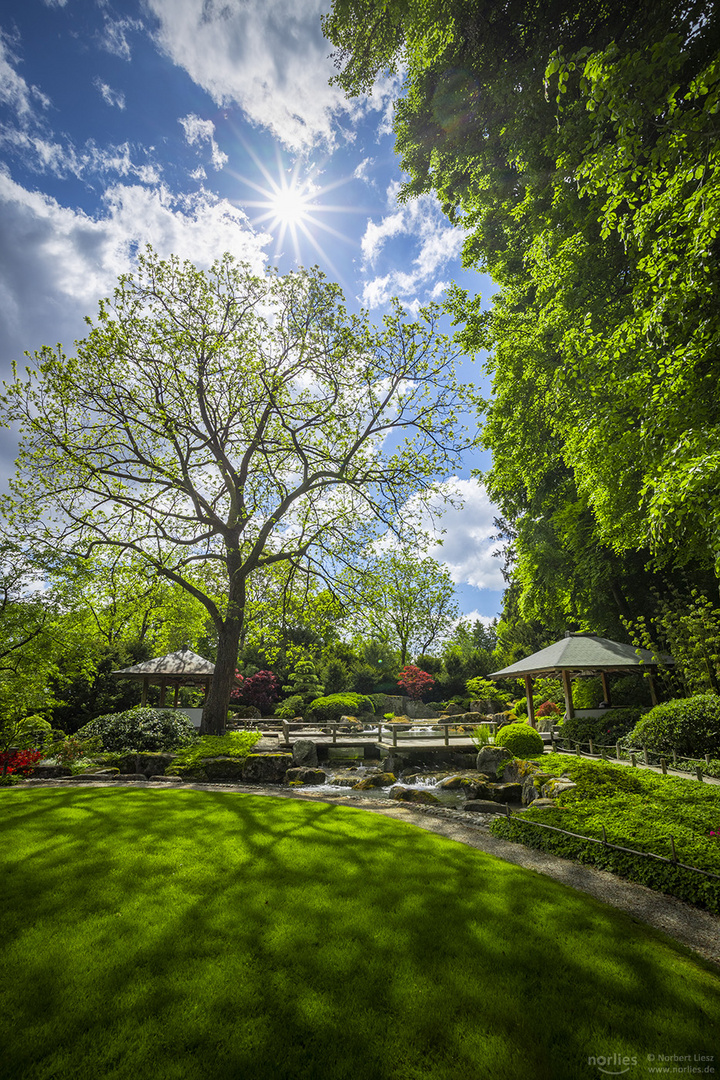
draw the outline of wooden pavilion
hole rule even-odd
[[[572,679],[578,677],[599,676],[602,683],[605,707],[610,707],[611,701],[608,673],[635,673],[648,675],[652,703],[658,704],[653,678],[659,665],[671,665],[675,662],[669,654],[657,654],[585,632],[577,633],[566,632],[565,637],[551,645],[503,669],[487,675],[488,679],[524,679],[529,719],[531,726],[536,727],[532,695],[532,681],[535,676],[561,677],[568,719],[575,716],[572,695]]]
[[[203,686],[209,688],[215,669],[215,665],[187,648],[143,662],[130,667],[112,672],[115,677],[142,680],[142,705],[147,705],[147,691],[149,685],[160,685],[160,708],[166,707],[167,690],[171,689],[174,693],[172,708],[177,708],[179,690],[181,686]]]

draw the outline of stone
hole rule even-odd
[[[220,756],[209,758],[203,758],[201,765],[206,775],[209,780],[229,780],[242,781],[244,777],[244,759],[236,757]]]
[[[251,754],[246,757],[242,773],[243,782],[266,784],[282,784],[286,771],[295,764],[292,753],[280,753],[271,753]]]
[[[575,789],[577,785],[568,777],[564,776],[552,778],[542,785],[541,790],[542,796],[546,798],[555,798],[564,792]]]
[[[485,774],[492,779],[496,779],[498,767],[504,763],[512,761],[513,756],[506,748],[499,746],[486,746],[481,749],[477,755],[476,764],[476,768],[478,772]]]
[[[499,783],[491,785],[493,801],[501,803],[520,803],[522,798],[522,786],[518,783]]]
[[[37,779],[52,779],[72,776],[72,770],[68,767],[57,764],[50,761],[40,761],[33,766],[33,777]]]
[[[405,772],[401,778],[402,782],[406,784],[412,784],[433,779],[437,782],[448,777],[447,771],[433,771],[425,770],[420,772]]]
[[[487,778],[483,775],[475,773],[469,775],[455,774],[438,781],[436,786],[443,790],[457,790],[463,792],[469,799],[482,798],[491,798],[491,787],[487,782]]]
[[[148,777],[151,782],[180,783],[183,781],[183,777],[177,776],[170,776],[163,774],[159,774]]]
[[[380,772],[363,778],[353,785],[353,790],[366,790],[374,788],[385,787],[392,785],[396,782],[396,778],[394,774],[389,772]]]
[[[548,809],[556,805],[555,800],[543,797],[539,797],[532,802],[532,809]]]
[[[431,793],[425,790],[411,789],[398,785],[389,792],[390,798],[397,801],[409,802],[427,805],[437,805],[440,801]]]
[[[128,771],[142,772],[147,776],[164,774],[167,768],[174,759],[175,755],[169,752],[160,752],[156,753],[139,753],[135,755],[129,755],[131,763],[131,767]]]
[[[285,783],[291,783],[314,786],[325,784],[327,780],[326,773],[321,769],[302,766],[289,768],[285,775]]]
[[[467,800],[460,809],[472,813],[503,814],[507,813],[505,804],[500,803],[485,799]]]
[[[317,744],[311,740],[307,739],[299,739],[293,744],[292,757],[294,766],[317,767],[318,763]]]

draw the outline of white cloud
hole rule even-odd
[[[175,197],[163,187],[150,189],[136,185],[116,185],[106,191],[106,213],[96,218],[62,205],[46,195],[26,190],[0,170],[0,361],[5,368],[12,359],[21,360],[23,350],[59,341],[70,345],[73,339],[84,334],[83,316],[93,312],[100,297],[111,293],[119,274],[131,270],[136,252],[148,242],[163,256],[173,253],[206,267],[226,250],[261,271],[266,262],[265,248],[271,237],[253,233],[244,214],[225,200],[204,192],[193,196]]]
[[[114,19],[106,15],[103,31],[100,37],[101,46],[111,53],[127,61],[131,60],[131,51],[128,39],[128,33],[143,31],[143,24],[141,20],[126,18]]]
[[[122,92],[113,90],[109,85],[105,83],[100,79],[96,77],[94,84],[107,104],[112,107],[116,107],[121,110],[125,110],[125,96]]]
[[[7,105],[13,110],[21,122],[26,123],[34,118],[37,106],[46,109],[50,103],[49,98],[36,87],[29,85],[16,69],[19,59],[12,49],[14,41],[0,29],[0,103]]]
[[[441,511],[440,525],[445,532],[442,536],[436,522],[426,515],[423,521],[423,526],[443,543],[429,546],[428,553],[447,567],[455,584],[468,584],[482,589],[501,590],[506,587],[502,574],[502,560],[495,555],[502,547],[500,542],[491,538],[498,532],[493,521],[498,512],[488,497],[483,485],[476,480],[453,477],[442,485],[446,492],[462,503],[461,509],[448,506]]]
[[[353,172],[353,178],[361,180],[369,184],[373,182],[370,179],[370,171],[374,164],[375,163],[373,158],[367,157],[362,160]]]
[[[201,145],[206,142],[210,144],[212,165],[217,171],[228,162],[228,156],[220,150],[215,140],[215,126],[211,120],[203,120],[194,114],[178,119],[185,132],[186,141],[190,145]]]
[[[245,0],[146,0],[146,5],[159,21],[155,38],[174,63],[185,69],[193,80],[205,89],[219,105],[239,104],[252,121],[272,130],[289,148],[299,151],[322,139],[332,144],[334,133],[334,117],[366,107],[365,103],[348,103],[342,91],[328,82],[335,70],[329,56],[331,47],[321,33],[320,17],[328,8],[326,0],[267,0],[249,3]]]
[[[384,306],[393,295],[400,296],[407,308],[416,309],[419,302],[415,294],[420,290],[430,290],[431,299],[438,299],[443,290],[442,283],[435,280],[436,274],[459,256],[465,236],[463,229],[448,225],[435,196],[426,195],[402,205],[396,203],[400,184],[394,181],[388,188],[387,199],[390,212],[377,223],[369,220],[361,244],[365,266],[374,265],[392,240],[403,237],[406,251],[408,242],[414,243],[416,254],[412,261],[410,270],[391,270],[367,280],[363,288],[363,303],[370,308]]]

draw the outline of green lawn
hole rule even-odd
[[[647,1054],[711,1054],[717,1043],[720,979],[717,971],[643,925],[551,881],[409,825],[351,808],[222,792],[121,789],[2,791],[0,1042],[3,1080],[103,1080],[107,1078],[216,1080],[502,1080],[506,1078],[569,1080],[602,1075],[588,1057],[624,1055],[638,1059],[625,1075],[647,1077]]]

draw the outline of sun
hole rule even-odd
[[[297,263],[301,262],[301,242],[309,244],[334,273],[338,273],[318,239],[320,233],[348,242],[349,238],[329,225],[325,219],[330,213],[346,214],[355,210],[345,205],[334,205],[326,201],[327,193],[348,181],[343,179],[321,186],[316,182],[316,170],[310,166],[302,176],[300,162],[287,169],[278,154],[276,172],[274,176],[245,143],[245,149],[262,175],[263,183],[258,183],[243,175],[233,173],[236,179],[256,192],[261,198],[234,200],[244,209],[254,210],[253,224],[270,231],[276,236],[276,257],[282,255],[284,246],[289,238]]]

